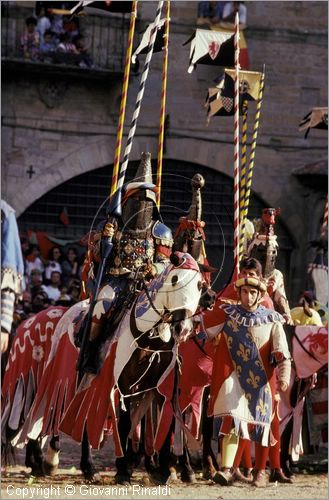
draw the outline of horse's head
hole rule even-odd
[[[190,254],[179,252],[174,252],[171,257],[172,266],[164,283],[163,291],[167,292],[164,306],[171,314],[171,330],[175,340],[179,343],[185,341],[192,332],[193,328],[193,316],[198,306],[202,290],[202,277],[197,263]]]

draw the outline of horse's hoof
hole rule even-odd
[[[118,473],[115,476],[115,484],[117,484],[125,486],[130,486],[130,476],[126,474]]]
[[[87,482],[91,484],[100,484],[102,483],[102,479],[100,474],[97,472],[92,472],[88,473],[84,473],[84,477]]]
[[[102,479],[100,475],[96,470],[95,468],[91,466],[92,467],[87,466],[86,468],[82,467],[80,467],[82,473],[86,481],[93,484],[102,483]]]
[[[202,472],[202,479],[205,480],[212,480],[213,477],[216,473],[217,472],[215,468],[204,468]]]
[[[156,485],[164,485],[168,484],[169,480],[170,480],[171,474],[169,476],[165,476],[157,471],[154,471],[149,474],[149,475],[151,482]],[[177,479],[177,474],[176,477]]]
[[[185,483],[191,484],[195,484],[197,482],[196,477],[194,473],[182,473],[181,476],[181,481]]]
[[[43,461],[42,467],[44,475],[49,476],[55,476],[57,472],[58,468],[58,465],[53,465],[45,461]]]
[[[32,468],[30,475],[32,477],[44,477],[45,475],[42,465],[36,467],[35,466],[33,467]]]

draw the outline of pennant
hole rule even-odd
[[[221,96],[221,91],[223,86],[224,80],[223,78],[221,82],[217,87],[207,89],[209,90],[206,99],[205,106],[207,109],[207,118],[208,124],[211,116],[233,116],[234,112],[234,99],[232,98]]]
[[[147,53],[147,51],[152,32],[155,26],[155,22],[149,24],[144,32],[140,43],[137,48],[134,52],[132,56],[132,62],[134,65],[139,54]],[[164,41],[165,25],[166,19],[161,19],[157,26],[157,32],[153,52],[161,52],[164,46]]]
[[[239,47],[240,51],[239,58],[240,68],[247,70],[249,69],[249,57],[247,44],[244,32],[240,30]],[[234,67],[234,38],[228,43],[227,41],[228,49],[230,46],[231,53],[229,62],[225,63],[224,66],[229,67]],[[216,25],[211,26],[211,30],[215,31],[219,31],[223,33],[228,32],[232,34],[232,30],[226,28],[222,26],[217,27]]]
[[[302,120],[299,125],[299,132],[306,130],[305,137],[306,139],[311,128],[323,129],[328,130],[328,107],[316,107],[311,110]]]
[[[197,29],[190,39],[186,41],[183,45],[185,45],[191,42],[188,73],[191,73],[195,69],[197,64],[215,65],[222,66],[234,66],[234,33],[230,31],[224,32],[216,32],[211,30]]]
[[[246,100],[252,101],[254,100],[258,100],[260,84],[262,74],[263,73],[259,72],[241,70],[239,73],[239,79],[240,97],[241,101]],[[235,70],[231,69],[225,69],[224,80],[224,84],[221,92],[221,96],[231,98],[233,99],[234,95],[234,88]]]
[[[65,206],[60,214],[59,218],[62,223],[67,226],[68,224],[69,226],[69,220],[68,213],[66,208]]]
[[[75,6],[70,10],[70,13],[76,15],[81,14],[82,11],[88,14],[102,15],[106,16],[110,15],[114,13],[130,13],[132,9],[132,1],[120,1],[116,0],[100,1],[86,0],[82,0],[78,2],[77,1]]]

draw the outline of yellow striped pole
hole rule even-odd
[[[245,201],[243,209],[241,218],[242,222],[241,233],[241,239],[243,240],[245,233],[246,225],[246,221],[248,213],[249,204],[253,172],[254,165],[255,159],[255,155],[257,140],[257,136],[259,127],[261,106],[262,106],[263,94],[265,75],[265,71],[263,70],[260,83],[258,98],[255,117],[252,140],[250,151],[250,157],[249,161],[247,177],[246,182],[246,188]]]
[[[121,100],[118,123],[116,145],[114,162],[110,195],[111,196],[113,195],[117,188],[121,152],[122,144],[123,130],[125,115],[128,88],[132,53],[136,19],[137,13],[137,8],[138,0],[132,2],[132,8],[130,20],[125,66],[122,90]]]
[[[247,127],[248,105],[248,100],[244,100],[242,107],[242,127],[241,150],[241,162],[240,185],[240,223],[242,226],[242,215],[245,202],[246,188],[246,184],[247,150]],[[243,252],[243,240],[244,239],[240,238],[239,247],[239,255],[241,260]]]
[[[162,81],[161,103],[160,116],[159,136],[158,141],[157,175],[156,185],[158,189],[157,190],[157,206],[160,210],[161,198],[162,170],[163,162],[164,129],[165,120],[166,100],[167,78],[168,72],[169,36],[170,14],[170,0],[167,0],[166,5],[166,17],[164,37]]]

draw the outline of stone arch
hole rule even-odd
[[[232,266],[233,224],[233,185],[232,178],[225,174],[192,162],[165,159],[164,170],[171,175],[163,175],[163,183],[161,212],[165,222],[174,232],[177,226],[179,217],[188,211],[191,201],[191,178],[197,171],[205,175],[206,183],[203,195],[203,216],[206,223],[207,245],[207,252],[212,265],[220,269],[225,258],[226,268],[224,278],[229,280],[229,270]],[[108,171],[111,167],[107,166],[88,171],[76,176],[56,187],[40,198],[19,218],[19,226],[21,230],[31,229],[35,231],[44,230],[54,237],[66,239],[74,239],[78,240],[89,231],[95,215],[109,193],[109,178]],[[289,233],[282,223],[277,223],[282,243],[283,269],[289,268],[290,254],[294,244]],[[261,209],[267,205],[260,197],[254,195],[250,204],[250,217],[260,217]],[[67,207],[70,221],[70,226],[65,227],[60,223],[59,214]],[[129,179],[134,175],[139,161],[131,161],[127,173]],[[104,213],[100,212],[98,220],[104,219]],[[153,160],[153,172],[157,161]]]
[[[110,178],[114,155],[116,141],[113,137],[106,137],[99,141],[89,142],[82,147],[77,147],[77,149],[59,161],[47,167],[37,176],[30,180],[28,186],[24,179],[24,186],[19,186],[21,194],[18,199],[15,192],[6,194],[7,198],[11,200],[19,217],[31,204],[51,190],[77,176],[87,172],[93,171],[108,165]],[[183,161],[211,169],[231,177],[233,172],[232,159],[232,145],[218,149],[218,144],[209,142],[184,138],[184,148],[181,140],[177,138],[169,138],[167,142],[168,146],[168,153],[163,161]],[[150,151],[153,159],[157,156],[157,144],[155,140],[147,136],[135,136],[130,158],[131,162],[139,161],[142,151]],[[253,181],[253,190],[271,205],[276,206],[275,190],[269,188],[267,184],[262,181],[259,175],[255,175]],[[122,155],[125,145],[123,140]]]

